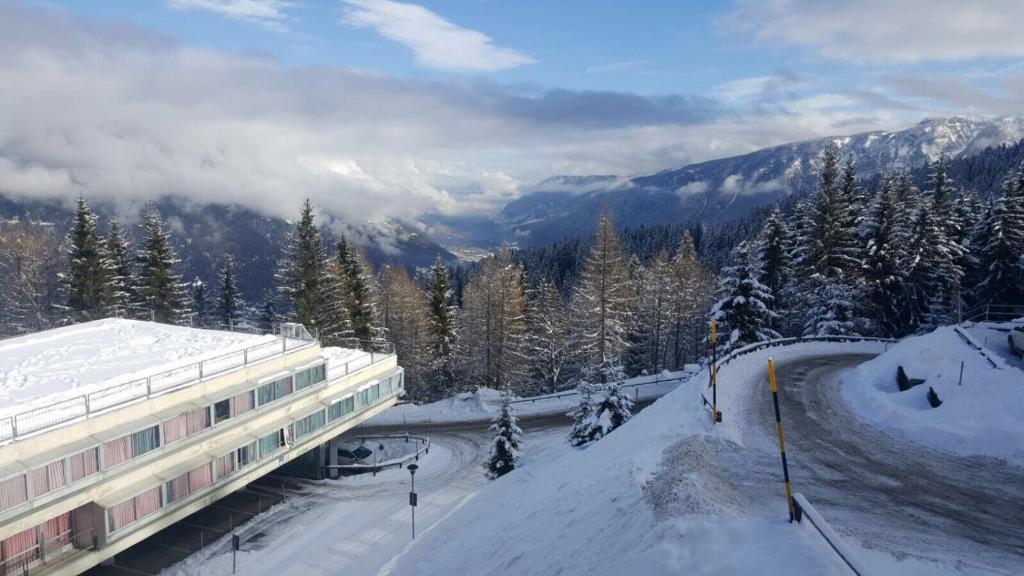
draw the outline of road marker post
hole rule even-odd
[[[780,413],[776,378],[773,359],[769,357],[768,364],[769,382],[774,404],[774,408],[780,452],[784,475],[785,487],[789,517],[789,521],[793,522],[795,518],[793,495],[789,476],[787,459],[785,449],[783,427]]]
[[[711,346],[711,360],[710,373],[712,392],[712,425],[722,422],[722,415],[717,409],[717,322],[712,319],[711,326],[711,332],[710,336]]]

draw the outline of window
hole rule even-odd
[[[239,416],[255,408],[255,394],[253,390],[249,390],[236,395],[231,399],[232,405],[232,416]]]
[[[234,452],[229,452],[229,453],[217,458],[214,463],[216,472],[216,478],[219,480],[232,474],[235,470]]]
[[[259,404],[261,406],[273,401],[279,399],[292,393],[293,389],[292,377],[290,376],[262,385],[258,388]]]
[[[353,396],[348,396],[331,404],[328,410],[328,418],[332,422],[341,418],[354,411],[355,405],[355,400]]]
[[[131,435],[132,453],[132,457],[138,457],[159,447],[160,446],[159,437],[159,426],[154,426],[135,433]]]
[[[257,443],[255,441],[247,445],[237,449],[237,459],[239,468],[244,468],[257,460]]]
[[[51,491],[62,487],[67,484],[65,473],[65,464],[63,459],[62,459],[43,466],[33,469],[31,473],[33,486],[33,494],[37,496],[45,494]]]
[[[259,453],[261,459],[273,453],[285,444],[284,432],[282,428],[272,433],[259,439]]]
[[[301,438],[311,433],[324,427],[325,423],[325,413],[321,410],[295,422],[295,438]]]
[[[98,448],[91,448],[73,456],[69,457],[71,482],[75,482],[93,474],[98,472]]]
[[[230,418],[231,418],[231,399],[226,399],[214,404],[213,408],[214,412],[214,423],[218,424]]]
[[[111,531],[117,530],[137,521],[151,514],[162,507],[161,488],[156,487],[112,507],[108,511],[109,526]]]
[[[304,389],[312,385],[311,374],[311,370],[303,370],[296,373],[294,383],[295,381],[295,389],[296,391]]]
[[[6,510],[27,501],[27,479],[25,475],[20,475],[15,477],[0,481],[0,511]]]
[[[132,451],[131,436],[125,436],[103,443],[102,450],[104,468],[109,468],[124,462],[132,458]]]

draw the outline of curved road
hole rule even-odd
[[[777,371],[780,388],[780,402],[794,487],[803,493],[837,528],[858,538],[868,548],[880,547],[896,554],[953,561],[963,569],[1017,573],[1024,567],[1024,470],[991,458],[955,456],[915,445],[889,436],[852,416],[839,391],[841,374],[873,356],[843,355],[802,359],[781,364]],[[771,438],[775,437],[774,410],[769,394],[759,394],[754,415]]]

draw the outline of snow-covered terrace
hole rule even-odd
[[[0,419],[67,399],[77,397],[208,360],[225,356],[225,362],[237,362],[230,355],[255,347],[261,350],[281,341],[281,337],[191,328],[124,319],[104,319],[0,341]]]

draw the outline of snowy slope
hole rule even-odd
[[[212,330],[204,330],[124,319],[105,319],[56,329],[0,341],[0,417],[36,406],[49,404],[64,398],[81,394],[277,339],[273,337]]]
[[[943,327],[929,334],[906,338],[875,359],[860,366],[843,386],[844,396],[857,414],[877,427],[924,445],[957,454],[994,456],[1024,466],[1024,428],[1021,424],[1021,415],[1024,411],[1024,372],[996,358],[1001,369],[995,368],[955,333],[953,327]],[[924,384],[903,392],[897,389],[896,372],[901,364],[910,377],[926,379]],[[943,403],[939,408],[931,408],[926,398],[929,386],[936,391]],[[963,385],[959,385],[961,360],[964,362]]]
[[[582,450],[568,450],[558,458],[525,466],[485,487],[444,522],[431,529],[397,561],[392,574],[525,574],[846,574],[846,569],[810,527],[785,522],[785,504],[780,481],[775,495],[764,502],[749,502],[738,480],[722,473],[713,463],[715,452],[734,450],[744,439],[739,424],[728,424],[712,430],[699,396],[707,382],[699,375],[649,407],[617,431]],[[733,384],[721,390],[721,402],[739,403],[743,390],[763,369],[764,354],[755,354],[726,368],[722,376]],[[775,351],[789,355],[820,352],[818,345],[813,345]]]

